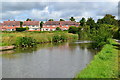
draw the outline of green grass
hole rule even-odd
[[[0,33],[0,36],[2,36],[0,46],[7,46],[15,44],[17,37],[31,37],[36,40],[36,41],[41,43],[44,42],[52,42],[52,37],[57,34],[58,35],[65,35],[67,39],[77,39],[78,37],[78,35],[76,34],[67,33],[67,31],[56,31],[52,32],[4,32]]]
[[[80,73],[75,76],[75,78],[117,78],[118,76],[118,51],[115,46],[111,45],[114,44],[116,44],[115,41],[111,40],[110,43],[112,44],[108,44],[104,45],[104,46],[100,52],[96,55],[95,55],[93,60],[92,60],[90,64],[88,64],[86,68],[81,71]]]

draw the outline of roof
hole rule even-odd
[[[60,21],[48,21],[43,24],[45,25],[59,25],[60,23]]]
[[[23,24],[23,26],[35,25],[39,25],[40,24],[39,21],[24,21]]]
[[[74,21],[60,21],[60,24],[63,25],[77,25],[80,24]]]
[[[78,25],[79,23],[72,21],[48,21],[43,24],[45,25],[61,25],[59,24],[64,25]]]
[[[4,25],[9,26],[7,25],[12,26],[14,25],[15,26],[19,26],[20,25],[20,21],[4,21],[4,23],[3,21]]]
[[[4,23],[0,23],[0,27],[4,25]]]

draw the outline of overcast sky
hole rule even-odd
[[[67,20],[69,20],[70,17],[76,17],[74,18],[78,21],[83,17],[85,17],[87,19],[89,17],[95,18],[93,19],[98,20],[96,19],[101,18],[106,14],[111,14],[117,17],[115,18],[118,18],[118,2],[4,2],[0,3],[2,5],[2,9],[1,10],[3,11],[0,11],[0,16],[2,16],[2,20],[0,20],[1,21],[8,20],[8,19],[12,20],[16,19],[14,20],[19,20],[23,21],[27,19],[28,18],[35,19],[33,20],[45,21],[52,18],[52,19],[57,20],[59,20],[61,18]]]

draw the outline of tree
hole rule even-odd
[[[70,33],[76,34],[78,32],[78,28],[74,26],[70,26],[68,30],[69,34]]]
[[[76,18],[72,17],[71,16],[70,21],[75,21],[75,19]]]
[[[110,38],[112,38],[112,33],[113,33],[111,29],[108,27],[106,26],[110,26],[106,24],[102,24],[102,26],[101,24],[99,28],[97,31],[94,27],[93,30],[91,31],[93,31],[90,36],[91,40],[94,41],[92,47],[97,48],[99,48],[106,44],[107,44],[107,40]]]
[[[54,19],[50,19],[47,21],[54,21]]]
[[[96,28],[95,20],[94,22],[93,18],[89,17],[91,18],[88,18],[87,22],[85,23],[90,26],[90,29],[94,28],[95,26]]]
[[[60,27],[57,27],[56,29],[57,31],[61,31]]]
[[[84,17],[80,20],[80,26],[85,26],[86,25],[86,21]]]
[[[66,20],[60,19],[60,21],[64,21]]]
[[[115,16],[113,16],[110,14],[106,14],[102,19],[98,19],[97,23],[99,24],[103,24],[116,25],[117,27],[118,23],[118,20],[115,19]]]
[[[44,22],[42,20],[40,23],[40,31],[43,26]]]
[[[23,23],[24,22],[20,21],[20,27],[22,27]]]
[[[31,19],[27,18],[26,21],[33,21]]]

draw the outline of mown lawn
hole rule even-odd
[[[52,37],[57,34],[58,35],[64,35],[69,39],[74,39],[72,38],[77,39],[78,37],[78,35],[76,34],[72,34],[65,31],[57,31],[59,32],[55,31],[57,32],[46,32],[42,33],[36,32],[9,32],[11,33],[7,32],[9,33],[5,32],[0,33],[1,38],[0,41],[1,41],[0,46],[7,46],[15,44],[17,38],[20,37],[31,37],[35,39],[36,39],[37,42],[48,42],[52,41]]]
[[[116,48],[118,47],[114,46],[112,46],[116,44],[116,42],[112,40],[108,41],[111,43],[109,44],[104,45],[104,46],[100,52],[96,55],[95,55],[93,60],[92,60],[90,64],[87,64],[89,65],[78,74],[75,76],[75,80],[77,78],[118,78],[118,50]]]

